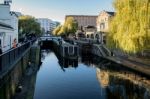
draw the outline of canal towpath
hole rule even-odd
[[[143,59],[143,62],[139,61],[141,59],[135,58],[132,57],[132,59],[128,57],[116,56],[109,56],[104,58],[107,59],[113,62],[120,64],[122,66],[124,66],[133,70],[137,71],[150,77],[150,63],[149,65],[150,61],[150,58],[149,61],[147,60],[145,63]]]

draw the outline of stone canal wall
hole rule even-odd
[[[11,70],[0,79],[0,99],[11,99],[11,97],[15,95],[17,89],[22,78],[25,74],[28,67],[29,67],[29,63],[33,63],[35,66],[39,66],[38,65],[40,61],[40,47],[33,46],[31,47],[24,52],[24,53],[20,59],[18,59],[18,60]]]

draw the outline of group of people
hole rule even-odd
[[[14,39],[12,44],[12,48],[16,48],[20,46],[24,43],[28,42],[28,41],[36,39],[36,35],[32,34],[33,35],[29,35],[23,38],[19,39],[19,42],[21,43],[18,43],[16,38]],[[0,54],[4,53],[3,52],[1,44],[1,39],[0,41]]]

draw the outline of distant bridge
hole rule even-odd
[[[79,49],[78,51],[78,46],[74,45],[75,44],[71,44],[69,43],[64,41],[63,38],[49,35],[45,36],[41,36],[38,41],[39,41],[40,46],[43,48],[49,48],[53,47],[57,53],[59,53],[62,57],[69,58],[74,58],[78,57],[78,53]]]
[[[61,40],[62,38],[61,37],[51,36],[41,36],[39,39],[39,41],[48,41],[57,40]]]
[[[41,36],[39,40],[41,42],[41,46],[50,46],[50,42],[52,42],[58,46],[64,47],[63,48],[61,48],[65,50],[61,50],[62,54],[63,53],[64,56],[64,52],[67,50],[68,50],[68,55],[70,51],[71,52],[70,50],[69,50],[71,46],[72,46],[74,50],[74,46],[78,46],[78,47],[82,54],[83,53],[91,53],[98,56],[103,57],[111,56],[111,51],[103,44],[99,41],[94,39],[85,38],[75,39],[71,38],[73,39],[68,38],[70,39],[65,39],[65,42],[63,38],[54,36]],[[67,49],[65,49],[65,48],[69,48]]]

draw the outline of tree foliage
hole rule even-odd
[[[30,16],[22,16],[20,17],[19,18],[19,33],[20,31],[22,35],[34,34],[39,35],[41,34],[41,30],[40,25],[36,20],[34,17]]]
[[[150,49],[150,0],[115,0],[114,4],[116,11],[117,12],[115,16],[112,20],[110,24],[110,30],[108,34],[107,41],[108,46],[111,48],[117,48],[121,49],[126,52],[133,53],[140,52],[146,49]]]
[[[75,33],[78,27],[78,25],[76,21],[75,22],[74,18],[70,17],[68,17],[65,22],[64,25],[60,26],[57,27],[53,32],[54,35],[68,35],[72,33]]]
[[[66,20],[65,24],[64,25],[67,29],[67,33],[75,33],[78,27],[78,25],[76,21],[75,21],[73,17],[68,17]]]
[[[58,35],[58,33],[61,29],[62,26],[60,25],[56,27],[53,31],[53,35]]]

